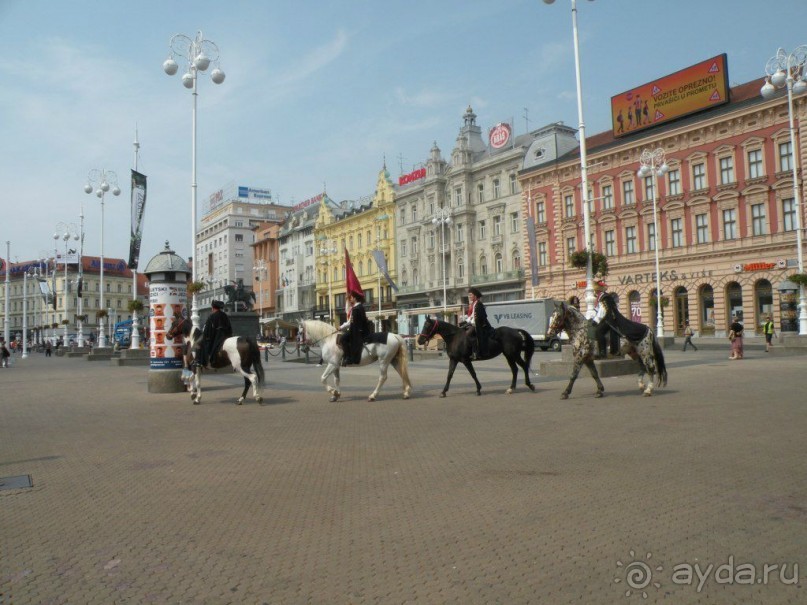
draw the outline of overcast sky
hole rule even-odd
[[[218,45],[226,82],[216,87],[205,74],[200,78],[198,117],[198,193],[200,217],[210,194],[229,183],[271,189],[281,203],[292,205],[326,190],[335,201],[372,194],[384,156],[393,179],[426,159],[434,140],[448,159],[466,108],[470,103],[484,132],[496,122],[514,120],[516,135],[526,131],[525,107],[531,129],[559,121],[577,127],[570,0],[547,5],[541,0],[265,0],[139,0],[0,0],[0,209],[0,256],[6,257],[5,241],[11,240],[11,259],[31,260],[53,249],[53,231],[58,222],[78,223],[82,204],[85,217],[85,255],[100,254],[100,200],[83,192],[89,169],[104,168],[117,172],[123,193],[120,197],[106,196],[104,237],[106,257],[128,258],[130,171],[134,164],[133,142],[137,125],[141,150],[139,169],[149,177],[141,267],[169,241],[184,258],[191,253],[191,94],[181,84],[181,72],[171,79],[161,70],[172,34],[194,35],[198,29]],[[721,53],[727,53],[730,82],[739,84],[763,75],[766,62],[781,45],[789,50],[807,42],[807,3],[803,0],[666,0],[578,0],[586,128],[589,135],[610,129],[609,102],[613,95]]]

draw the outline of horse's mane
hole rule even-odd
[[[646,325],[629,320],[623,316],[617,307],[613,294],[603,294],[600,300],[601,304],[605,304],[607,310],[605,320],[616,329],[619,333],[630,341],[636,341],[640,340],[646,336],[649,329]]]
[[[309,339],[315,341],[322,340],[331,335],[336,333],[337,331],[331,324],[318,320],[310,319],[302,321]]]

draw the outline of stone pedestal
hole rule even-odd
[[[187,391],[185,384],[181,381],[181,370],[167,369],[169,370],[150,370],[148,373],[148,393],[178,393]]]
[[[770,354],[774,356],[784,356],[807,355],[807,336],[801,336],[797,334],[786,334],[778,339],[782,344],[775,344],[770,350]]]
[[[663,336],[665,337],[657,338],[657,340],[662,349],[670,349],[675,347],[675,336]]]
[[[117,366],[149,366],[149,350],[145,349],[124,349],[120,351],[120,358],[111,358],[111,364]]]
[[[85,357],[89,361],[108,361],[114,357],[118,357],[119,353],[114,351],[112,347],[96,347]]]

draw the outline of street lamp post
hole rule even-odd
[[[586,281],[585,299],[586,303],[586,314],[593,313],[595,302],[592,263],[593,250],[591,234],[588,193],[587,156],[585,129],[583,114],[583,104],[578,33],[576,0],[571,0],[571,5],[577,96],[577,105],[579,124],[579,143],[581,167],[581,186],[582,210],[584,221],[584,235],[587,254]],[[545,4],[553,4],[556,0],[543,0]]]
[[[450,209],[442,207],[437,209],[431,223],[435,225],[440,225],[441,243],[442,266],[443,298],[443,318],[445,319],[447,315],[447,269],[446,265],[447,261],[446,257],[447,253],[445,242],[445,226],[452,222]]]
[[[58,242],[59,238],[64,241],[64,247],[65,251],[63,260],[64,264],[64,275],[63,292],[65,320],[69,320],[68,258],[68,244],[71,239],[78,241],[79,237],[76,226],[72,223],[68,224],[61,222],[56,225],[56,231],[52,237]],[[68,327],[69,323],[64,323],[64,344],[66,348],[69,344]]]
[[[22,357],[25,360],[28,356],[28,348],[27,344],[28,340],[27,297],[27,292],[28,288],[27,283],[28,277],[36,277],[36,269],[29,269],[24,272],[23,317],[23,323],[22,344],[23,348]]]
[[[660,339],[664,337],[660,275],[659,245],[660,237],[657,214],[657,200],[658,176],[663,177],[669,169],[665,161],[665,153],[662,148],[658,148],[653,151],[645,150],[640,155],[640,168],[637,175],[642,178],[653,175],[652,195],[654,231],[655,272],[656,276],[656,300],[657,314],[656,337]]]
[[[225,73],[218,67],[219,50],[216,44],[203,38],[202,32],[198,31],[194,39],[182,34],[176,34],[169,40],[169,57],[163,64],[163,69],[167,75],[172,76],[178,72],[177,58],[187,61],[187,72],[181,77],[184,88],[192,89],[192,181],[191,185],[192,277],[193,283],[197,281],[198,257],[196,247],[196,208],[197,192],[196,171],[197,93],[198,72],[205,72],[213,62],[216,66],[211,72],[211,80],[216,84],[221,84],[225,78]],[[192,323],[195,328],[199,328],[199,319],[197,294],[195,290],[192,295],[191,316]]]
[[[791,161],[794,202],[794,207],[796,218],[797,259],[799,273],[804,274],[802,230],[802,213],[798,181],[799,159],[799,148],[796,141],[793,106],[793,95],[804,93],[807,89],[807,45],[803,45],[796,48],[790,53],[781,48],[777,49],[777,54],[768,61],[765,68],[767,76],[765,85],[761,89],[762,96],[767,99],[773,97],[777,88],[786,87],[788,102],[789,131],[792,163]],[[799,335],[807,337],[807,298],[805,294],[805,285],[799,284]]]
[[[8,347],[10,343],[9,309],[10,309],[9,301],[10,283],[10,241],[6,240],[7,250],[5,262],[5,285],[4,308],[4,341]]]
[[[99,309],[104,309],[104,198],[106,193],[111,190],[114,196],[119,196],[121,192],[117,180],[117,176],[115,172],[102,169],[92,169],[88,175],[88,182],[84,188],[85,193],[91,194],[96,186],[95,194],[101,201],[100,277],[100,302]],[[99,327],[98,348],[105,348],[107,343],[105,334],[103,318],[99,318]]]
[[[260,317],[262,320],[264,311],[263,294],[264,289],[263,286],[266,275],[267,269],[265,261],[263,259],[259,259],[253,269],[253,271],[257,273],[256,281],[258,281],[259,287],[259,293]],[[263,329],[261,325],[260,330],[261,335],[263,335]]]
[[[328,283],[328,303],[329,319],[332,325],[334,324],[332,297],[332,277],[330,257],[338,252],[335,240],[324,240],[321,244],[319,251],[323,258],[326,268]]]
[[[78,273],[76,282],[77,296],[77,307],[78,325],[77,346],[82,349],[84,345],[83,330],[83,257],[84,233],[84,223],[83,204],[81,205],[80,220],[78,266]]]

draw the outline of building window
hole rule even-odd
[[[457,242],[463,242],[464,240],[464,234],[463,225],[459,222],[457,225],[456,223],[455,240]]]
[[[574,216],[574,198],[572,194],[564,196],[564,216],[568,218]]]
[[[648,246],[648,250],[653,252],[656,248],[656,227],[655,223],[647,223]]]
[[[546,222],[545,206],[545,202],[541,201],[536,203],[536,220],[538,224],[542,224]]]
[[[235,242],[242,242],[244,241],[243,234],[235,234]]]
[[[736,213],[735,209],[727,209],[723,211],[723,234],[724,240],[732,240],[736,239]]]
[[[668,176],[669,190],[669,195],[677,195],[681,194],[681,184],[680,169],[669,170]]]
[[[683,226],[681,218],[671,219],[672,248],[683,247]]]
[[[521,268],[521,259],[520,254],[517,250],[516,252],[513,252],[512,261],[512,265],[514,270],[517,270]]]
[[[497,179],[493,179],[493,198],[497,200],[500,196],[500,181],[497,177]]]
[[[609,210],[614,208],[613,200],[613,190],[611,185],[605,185],[602,187],[603,201],[603,210]]]
[[[697,243],[699,244],[708,243],[709,240],[708,235],[708,215],[704,213],[696,215],[696,229]]]
[[[614,230],[605,231],[605,252],[606,256],[611,257],[615,256],[615,234]]]
[[[401,208],[400,213],[400,222],[402,225],[405,224],[405,208]]]
[[[479,239],[483,241],[486,237],[486,223],[483,219],[483,221],[479,221]]]
[[[436,241],[435,232],[431,230],[428,234],[428,248],[429,250],[433,250],[435,246],[435,239]]]
[[[515,174],[510,174],[509,176],[510,188],[510,194],[514,194],[517,193],[517,178]]]
[[[434,200],[435,199],[431,198],[428,201],[428,215],[430,216],[434,214],[435,208],[434,204]]]
[[[763,176],[763,167],[762,150],[760,149],[749,150],[747,154],[748,160],[748,178],[753,179],[758,178]]]
[[[407,243],[404,239],[401,243],[401,256],[403,257],[407,256]]]
[[[634,188],[634,184],[632,180],[626,180],[622,182],[623,204],[626,206],[635,205]]]
[[[757,236],[764,235],[766,231],[766,220],[765,205],[760,203],[751,205],[752,217],[752,235]]]
[[[502,235],[502,217],[497,215],[493,217],[493,235],[498,236]]]
[[[589,215],[589,216],[593,216],[595,210],[594,201],[594,197],[593,192],[590,188],[588,191],[587,204]]]
[[[503,273],[504,269],[503,262],[503,257],[501,253],[497,253],[494,258],[495,266],[495,273]]]
[[[479,203],[485,202],[484,201],[484,183],[478,183],[477,188],[477,199]]]
[[[626,242],[626,254],[632,254],[637,252],[636,244],[636,226],[630,226],[625,228]]]
[[[462,188],[457,186],[454,190],[454,194],[455,206],[459,207],[460,205],[461,207],[463,199],[462,196]]]
[[[571,236],[566,239],[567,258],[570,258],[573,253],[576,252],[576,236]]]
[[[654,175],[650,175],[645,177],[644,178],[644,201],[652,201],[654,194]]]
[[[538,242],[538,265],[543,267],[547,266],[547,242]]]
[[[411,210],[411,218],[412,222],[417,222],[417,204],[413,204]]]
[[[486,275],[488,274],[487,265],[487,261],[485,256],[480,257],[480,274],[482,275]]]
[[[726,157],[721,157],[719,160],[721,180],[722,185],[730,184],[735,182],[734,176],[733,157],[728,156]]]
[[[779,170],[780,172],[792,170],[792,149],[791,142],[789,141],[778,144],[779,158]]]
[[[705,164],[703,163],[693,164],[692,170],[693,174],[693,190],[701,190],[706,188],[706,183]]]
[[[513,212],[515,213],[511,213],[511,233],[517,233],[519,230],[519,216],[518,212]]]
[[[783,230],[786,231],[796,231],[796,210],[793,198],[782,200]]]

